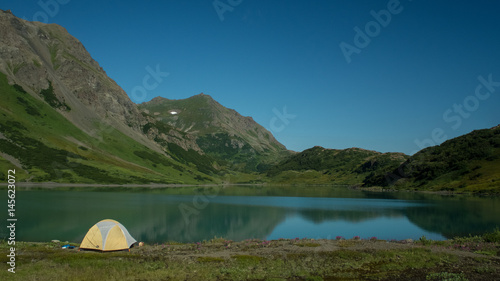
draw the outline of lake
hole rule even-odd
[[[100,220],[108,218],[121,222],[137,240],[149,243],[162,243],[167,241],[194,242],[220,237],[236,241],[252,238],[262,239],[297,238],[327,238],[334,239],[338,236],[387,239],[417,239],[424,235],[430,239],[439,240],[472,234],[480,234],[500,226],[500,199],[496,197],[487,198],[402,192],[372,192],[351,190],[341,187],[236,186],[184,187],[164,189],[128,189],[119,192],[117,188],[92,188],[88,192],[81,188],[76,191],[38,190],[18,190],[16,194],[16,240],[21,241],[49,241],[55,239],[80,243],[88,229]],[[0,197],[1,202],[7,202],[7,191],[2,189]],[[7,237],[7,228],[1,227],[0,236]],[[6,222],[6,212],[2,212],[2,221]]]

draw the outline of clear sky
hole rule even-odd
[[[479,129],[492,127],[500,123],[500,1],[365,0],[361,1],[234,0],[150,1],[43,0],[39,1],[1,1],[0,9],[11,9],[16,16],[31,20],[60,24],[81,41],[93,57],[137,104],[159,96],[174,99],[183,99],[202,92],[210,95],[221,104],[255,120],[268,129],[289,149],[299,151],[318,145],[338,149],[357,147],[384,152],[402,152],[411,154],[423,147]]]

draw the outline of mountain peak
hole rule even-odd
[[[201,93],[185,99],[173,100],[158,97],[139,106],[142,111],[152,115],[158,122],[176,129],[195,141],[202,151],[215,159],[219,159],[224,163],[231,163],[239,167],[255,171],[258,164],[256,160],[247,164],[242,162],[243,157],[250,157],[254,159],[259,159],[267,163],[273,163],[282,155],[286,154],[286,147],[277,141],[270,132],[256,122],[250,117],[243,117],[237,111],[225,107],[208,95]]]
[[[155,97],[149,101],[148,102],[144,102],[141,104],[162,104],[164,102],[170,100],[168,99],[160,96],[156,96],[158,97]]]
[[[6,10],[0,9],[0,11],[3,11],[1,12],[9,14],[13,15],[12,11],[10,9]]]
[[[192,98],[201,98],[207,100],[214,100],[210,95],[204,94],[202,91],[202,93],[189,97]]]
[[[145,105],[148,104],[161,104],[165,102],[172,101],[183,101],[191,99],[201,99],[215,101],[210,95],[207,95],[203,93],[199,93],[201,94],[194,95],[190,97],[183,99],[171,99],[160,96],[155,97],[149,101],[147,102],[146,102],[141,103]]]

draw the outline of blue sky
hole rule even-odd
[[[436,1],[424,0],[344,1],[224,0],[168,1],[116,1],[43,0],[39,1],[2,1],[0,9],[11,9],[16,16],[28,19],[60,24],[81,41],[93,57],[137,104],[159,96],[174,99],[183,99],[202,92],[210,95],[224,106],[235,109],[244,116],[249,116],[268,129],[289,149],[299,151],[318,145],[338,149],[357,147],[384,152],[402,152],[411,154],[424,147],[479,129],[492,127],[500,123],[500,30],[500,1]],[[157,80],[150,80],[146,91],[139,92],[148,73],[148,69],[157,69],[164,74]]]

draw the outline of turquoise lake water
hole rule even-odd
[[[21,241],[49,241],[55,239],[63,241],[80,242],[88,229],[102,219],[110,218],[120,221],[137,240],[149,243],[162,243],[168,241],[193,242],[219,237],[237,241],[253,238],[263,239],[296,238],[327,238],[359,236],[363,238],[376,237],[380,239],[417,239],[424,235],[429,239],[439,240],[471,234],[480,234],[500,226],[500,199],[463,196],[448,196],[403,192],[393,193],[355,191],[336,187],[249,187],[235,187],[185,188],[136,192],[96,191],[54,191],[48,190],[18,191],[16,195],[16,240]],[[2,190],[0,198],[7,205],[6,190]],[[1,237],[7,237],[7,230],[4,226],[0,232]],[[1,219],[5,223],[7,218],[5,213]]]

